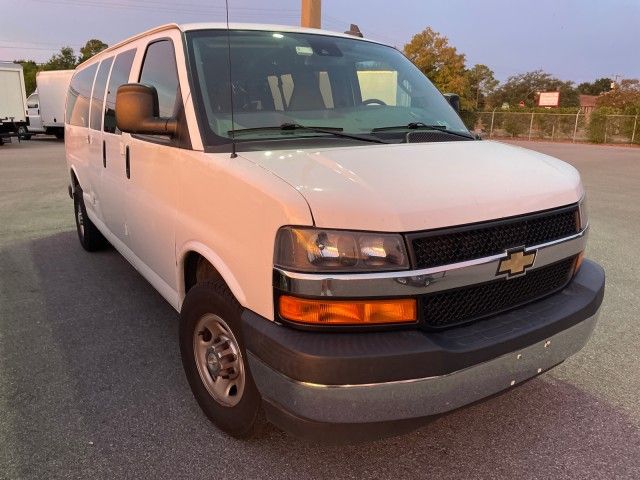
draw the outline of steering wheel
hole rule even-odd
[[[363,106],[364,105],[381,105],[386,106],[387,104],[383,101],[379,99],[373,98],[365,100],[362,101]]]

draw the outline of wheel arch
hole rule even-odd
[[[191,288],[195,283],[195,271],[198,261],[203,260],[207,262],[211,266],[213,278],[219,278],[223,280],[236,299],[241,305],[246,306],[246,297],[245,293],[237,279],[225,262],[210,248],[205,245],[198,242],[188,242],[180,252],[178,256],[178,291],[181,305],[190,287]]]
[[[79,176],[76,168],[72,165],[70,168],[71,193],[75,195],[77,187],[81,187],[80,177]]]

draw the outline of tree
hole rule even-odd
[[[80,56],[77,63],[82,63],[101,51],[107,48],[108,46],[107,44],[98,39],[91,39],[86,42],[85,46],[80,49]]]
[[[572,107],[579,106],[578,93],[571,81],[562,81],[541,70],[538,70],[509,77],[506,82],[499,87],[492,96],[491,103],[495,105],[500,105],[505,102],[513,106],[518,104],[523,101],[527,107],[534,107],[537,103],[537,96],[538,92],[551,91],[560,91],[560,107]]]
[[[584,82],[578,85],[577,89],[580,94],[595,95],[599,95],[603,93],[611,90],[611,85],[614,81],[609,78],[600,78],[592,82]]]
[[[640,113],[640,80],[634,79],[625,79],[620,81],[618,86],[612,90],[598,97],[596,104],[598,108],[605,107],[610,107],[618,109],[618,113],[635,114]]]
[[[28,96],[35,91],[36,87],[36,75],[39,70],[38,65],[32,60],[17,60],[13,63],[18,63],[22,65],[23,69],[23,73],[25,82],[26,94]]]
[[[74,69],[77,64],[77,59],[72,48],[67,46],[61,48],[60,53],[53,55],[43,66],[43,70],[59,70]]]
[[[448,39],[428,27],[421,32],[413,36],[409,43],[404,46],[404,53],[442,92],[456,93],[460,95],[463,108],[469,108],[469,101],[468,97],[469,87],[465,66],[465,55],[458,53],[457,49],[449,44]]]
[[[484,107],[486,97],[491,94],[495,90],[499,83],[499,81],[495,79],[493,71],[485,65],[481,64],[477,64],[467,71],[467,78],[470,92],[474,99],[474,107],[476,110],[480,107]]]

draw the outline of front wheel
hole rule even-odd
[[[202,410],[216,426],[231,436],[238,438],[248,438],[254,436],[264,424],[260,395],[249,370],[242,335],[240,314],[242,309],[223,281],[208,281],[197,284],[189,290],[182,307],[180,317],[180,346],[183,366],[192,391]]]

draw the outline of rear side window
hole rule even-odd
[[[171,41],[167,40],[163,40],[152,43],[148,47],[145,56],[139,82],[156,88],[158,95],[160,117],[172,117],[176,113],[178,93],[178,76],[173,45]]]
[[[103,116],[104,106],[104,98],[107,81],[110,69],[113,61],[113,56],[100,63],[94,84],[92,97],[90,121],[90,128],[96,130],[100,130]]]
[[[115,113],[115,103],[117,90],[119,86],[128,83],[129,77],[134,59],[136,50],[132,49],[121,53],[116,56],[111,73],[108,84],[107,94],[105,103],[104,118],[104,131],[110,133],[118,134],[122,133],[116,128]]]
[[[91,93],[93,81],[97,70],[98,64],[93,64],[75,74],[71,81],[67,97],[66,113],[67,123],[78,126],[89,127],[89,110]]]

